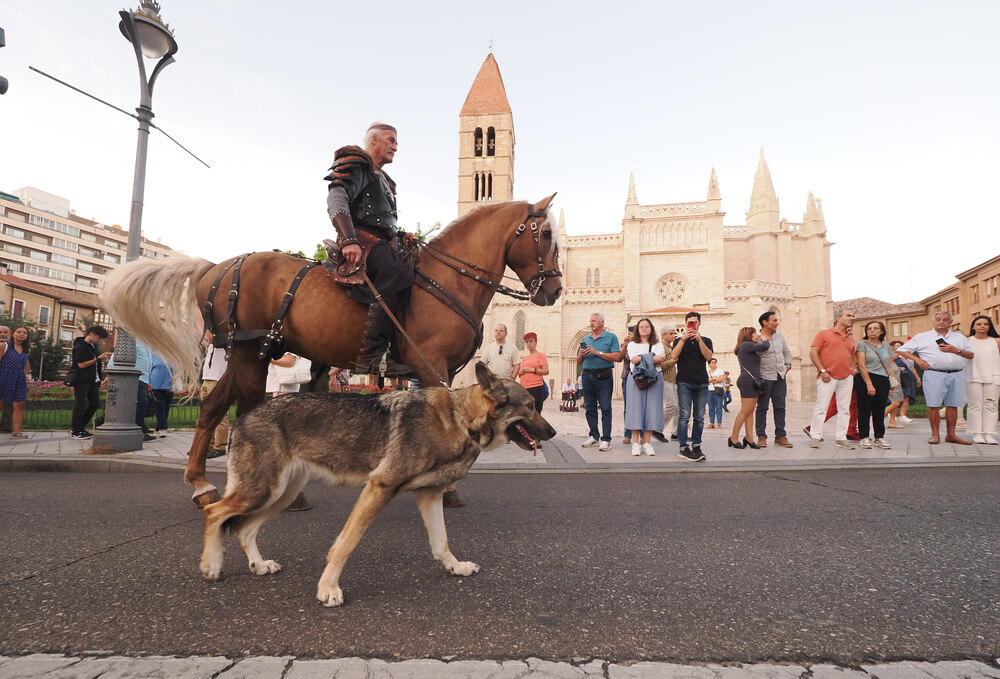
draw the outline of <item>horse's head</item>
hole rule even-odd
[[[529,292],[529,298],[532,303],[542,306],[548,306],[555,303],[562,291],[562,280],[559,265],[559,245],[558,232],[548,208],[556,194],[552,195],[534,204],[526,204],[525,216],[507,246],[505,257],[505,262],[518,276]]]

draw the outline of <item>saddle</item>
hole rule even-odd
[[[324,238],[323,243],[327,253],[327,259],[322,263],[331,278],[340,285],[361,285],[365,283],[363,272],[365,271],[367,258],[371,248],[381,240],[376,236],[359,228],[355,233],[362,251],[361,259],[357,267],[353,267],[350,263],[342,258],[341,250],[342,246],[340,242]],[[394,238],[389,242],[391,247],[396,247],[398,239]]]

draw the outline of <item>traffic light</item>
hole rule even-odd
[[[8,80],[4,77],[0,75],[0,95],[5,94],[8,88]],[[2,27],[0,27],[0,48],[5,47],[5,36],[4,31]]]

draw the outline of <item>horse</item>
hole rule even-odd
[[[105,308],[118,325],[137,337],[180,371],[186,385],[197,384],[205,326],[214,326],[218,336],[233,336],[228,368],[219,383],[203,402],[183,479],[195,488],[192,499],[199,508],[221,499],[217,489],[205,478],[205,462],[213,431],[235,401],[238,418],[264,401],[269,356],[258,357],[265,342],[283,342],[283,348],[323,365],[351,369],[359,353],[368,308],[348,298],[343,286],[333,281],[322,266],[305,270],[302,257],[276,252],[262,252],[231,259],[215,264],[199,258],[174,256],[159,260],[135,260],[115,270],[107,279],[102,296]],[[548,208],[555,194],[533,204],[523,201],[486,203],[456,220],[420,249],[414,284],[400,321],[412,343],[395,330],[392,345],[393,357],[411,367],[421,386],[450,385],[457,373],[472,357],[482,341],[482,319],[495,293],[512,294],[542,307],[554,304],[562,292],[558,235]],[[525,286],[526,291],[510,289],[502,283],[508,266]],[[229,293],[229,303],[209,303],[214,289]],[[253,339],[239,339],[241,329],[261,329]],[[275,323],[275,315],[286,299],[284,320]],[[297,275],[300,280],[293,297],[287,293]],[[239,271],[238,291],[232,287],[235,271]]]

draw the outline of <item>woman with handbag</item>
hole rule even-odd
[[[708,429],[716,428],[721,429],[724,409],[725,389],[725,385],[726,375],[725,371],[718,367],[718,363],[717,359],[713,357],[708,364],[709,379],[708,390],[708,410],[709,420]]]
[[[761,352],[767,351],[771,345],[769,340],[760,341],[760,334],[755,328],[747,326],[739,330],[734,350],[741,369],[736,381],[741,397],[741,408],[735,419],[731,433],[727,441],[729,447],[741,449],[747,448],[759,449],[759,445],[754,442],[755,435],[753,430],[758,397],[766,388],[760,372]],[[739,439],[741,427],[746,429],[741,443]]]
[[[664,345],[659,342],[651,321],[645,317],[636,324],[626,350],[627,359],[631,365],[626,387],[625,427],[631,431],[631,452],[634,457],[644,453],[650,456],[656,455],[650,440],[654,431],[662,431],[664,424],[664,386],[661,365],[665,357]],[[647,370],[651,364],[652,370]]]
[[[865,326],[865,338],[856,345],[856,358],[859,372],[854,376],[854,385],[858,409],[858,424],[861,448],[870,449],[874,446],[883,449],[892,448],[885,440],[885,413],[890,390],[899,384],[898,380],[888,367],[894,350],[885,342],[886,330],[882,321],[872,321]],[[874,429],[874,441],[870,436]]]
[[[271,360],[269,368],[266,386],[266,391],[274,397],[285,394],[298,392],[302,384],[310,381],[311,373],[310,374],[311,361],[287,351],[281,358]]]

